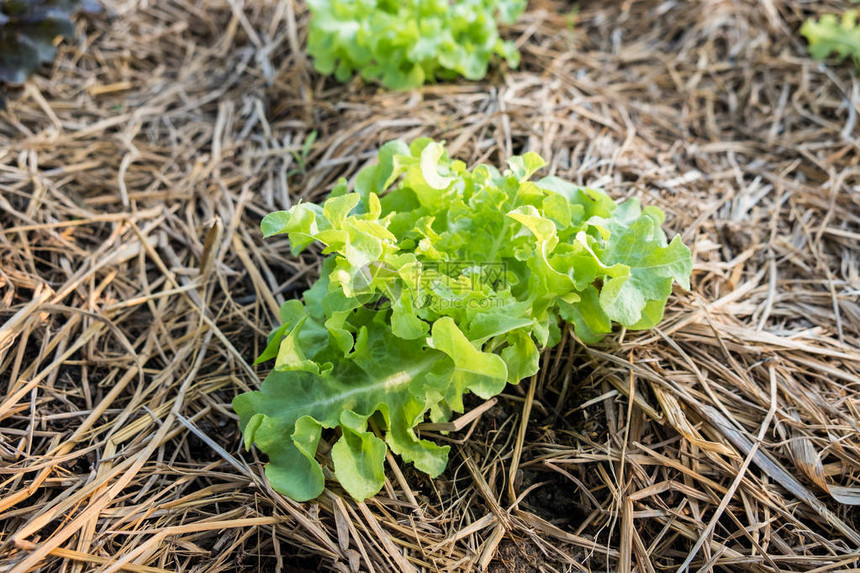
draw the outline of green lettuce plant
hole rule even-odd
[[[830,14],[822,15],[819,20],[808,19],[801,27],[800,32],[808,41],[810,54],[817,60],[823,60],[834,53],[839,61],[849,58],[853,59],[856,69],[860,71],[860,23],[857,22],[857,10],[847,10],[840,20],[836,15]]]
[[[319,280],[298,300],[289,300],[280,308],[281,322],[258,361],[276,361],[260,389],[234,398],[247,448],[255,445],[270,458],[265,472],[273,488],[298,501],[316,498],[324,489],[325,475],[316,455],[323,428],[336,429],[339,436],[330,451],[334,477],[356,500],[372,496],[382,488],[387,448],[433,478],[445,470],[449,448],[421,438],[414,428],[426,418],[439,423],[462,411],[466,391],[487,399],[538,371],[540,350],[557,344],[561,338],[560,321],[568,321],[581,341],[592,344],[611,331],[613,321],[633,330],[652,327],[660,321],[674,281],[688,289],[692,255],[677,235],[669,242],[661,227],[665,216],[657,207],[642,207],[636,198],[617,205],[603,191],[577,186],[556,177],[531,178],[546,163],[535,153],[510,158],[504,172],[485,164],[469,170],[463,162],[448,158],[444,145],[422,138],[409,145],[397,140],[382,146],[377,163],[358,173],[352,193],[342,180],[323,204],[302,203],[265,217],[261,225],[265,237],[287,234],[294,254],[319,243],[325,256]]]
[[[513,23],[525,9],[526,0],[430,0],[307,0],[312,16],[309,27],[308,48],[317,70],[326,75],[334,74],[339,81],[346,81],[358,72],[364,79],[378,81],[392,89],[411,89],[438,78],[448,80],[459,75],[477,81],[485,76],[489,62],[495,54],[504,57],[512,68],[518,66],[519,54],[513,44],[502,40],[497,29],[497,20],[507,24]]]

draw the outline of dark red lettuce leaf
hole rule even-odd
[[[75,28],[72,19],[77,11],[91,12],[98,11],[99,5],[91,0],[0,0],[0,82],[15,84],[22,83],[42,64],[51,62],[56,54],[55,40],[59,37],[73,36]]]

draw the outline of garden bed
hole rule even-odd
[[[106,2],[106,13],[79,21],[79,37],[63,44],[55,64],[9,94],[0,127],[0,571],[410,571],[488,571],[675,570],[811,571],[848,570],[860,565],[860,488],[860,177],[857,117],[860,83],[849,65],[829,67],[810,59],[796,30],[820,6],[798,1],[642,1],[569,3],[533,0],[520,23],[502,30],[523,52],[519,70],[496,64],[484,81],[433,85],[411,92],[390,92],[355,80],[344,85],[317,75],[304,52],[307,11],[294,1],[177,2]],[[265,213],[305,200],[321,200],[340,177],[352,177],[390,138],[447,140],[450,154],[472,165],[535,150],[550,161],[543,171],[662,207],[670,236],[679,233],[693,251],[692,291],[676,289],[660,327],[637,333],[619,331],[587,349],[568,330],[559,346],[543,354],[541,373],[486,404],[473,396],[465,411],[481,410],[458,431],[433,437],[452,446],[448,470],[434,481],[392,457],[382,494],[358,504],[333,483],[317,501],[297,504],[269,489],[258,454],[245,451],[231,401],[237,393],[258,387],[267,367],[254,365],[284,299],[295,298],[319,273],[318,250],[292,257],[285,239],[263,241],[258,224]]]

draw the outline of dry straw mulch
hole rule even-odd
[[[63,45],[55,65],[10,95],[0,132],[0,571],[474,571],[697,571],[847,571],[860,566],[860,427],[860,177],[857,117],[860,85],[849,66],[827,66],[808,60],[796,29],[814,11],[841,11],[849,3],[739,0],[581,2],[574,22],[571,3],[533,0],[523,21],[506,32],[524,51],[520,71],[496,70],[484,82],[434,86],[411,93],[388,93],[356,81],[342,86],[315,74],[304,54],[306,10],[294,1],[113,1],[105,15],[81,22],[79,39]],[[268,489],[256,452],[244,452],[230,401],[236,393],[257,386],[266,369],[252,364],[283,300],[297,296],[319,271],[315,254],[292,258],[284,241],[262,241],[257,225],[265,212],[323,196],[338,177],[354,175],[388,138],[445,138],[454,154],[469,162],[500,162],[510,154],[533,149],[551,160],[547,172],[605,188],[617,199],[635,195],[668,211],[667,228],[684,236],[696,256],[692,292],[676,292],[661,327],[645,333],[620,332],[589,349],[569,336],[544,357],[540,376],[475,409],[448,435],[423,432],[453,445],[450,468],[435,481],[392,459],[387,488],[367,503],[355,503],[334,486],[314,503],[296,504]],[[319,136],[305,154],[301,147],[314,131]]]

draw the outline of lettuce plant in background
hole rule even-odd
[[[505,42],[498,36],[497,21],[510,25],[524,12],[526,0],[429,0],[307,0],[312,16],[309,27],[308,48],[317,70],[326,75],[334,74],[339,81],[346,81],[358,72],[365,80],[379,81],[388,88],[399,90],[414,88],[437,79],[450,80],[460,75],[475,81],[485,77],[490,59],[496,54],[504,58],[512,68],[518,65],[519,53],[511,42]]]
[[[504,172],[485,164],[469,170],[463,162],[448,158],[444,145],[423,138],[409,145],[397,140],[381,147],[378,163],[359,172],[352,193],[342,180],[323,204],[302,203],[265,217],[261,227],[266,237],[287,233],[294,254],[317,242],[324,246],[321,278],[298,300],[286,301],[280,311],[282,325],[273,332],[258,362],[275,359],[274,367],[259,390],[238,395],[233,401],[248,449],[253,443],[270,458],[265,472],[273,488],[296,500],[310,500],[323,492],[325,473],[315,457],[323,428],[338,428],[340,435],[330,452],[336,480],[357,500],[372,496],[383,486],[386,449],[435,478],[446,468],[449,448],[418,437],[414,428],[428,416],[433,422],[448,421],[453,412],[463,412],[463,394],[471,391],[485,400],[538,371],[540,351],[561,341],[560,320],[569,322],[582,342],[595,343],[611,330],[613,321],[633,330],[652,327],[660,321],[674,281],[688,289],[692,255],[677,235],[669,242],[661,227],[665,216],[657,207],[642,207],[636,198],[617,205],[601,190],[580,187],[556,177],[530,180],[545,162],[535,153],[510,158]]]
[[[840,19],[834,14],[823,14],[818,20],[808,19],[804,23],[799,32],[808,40],[810,53],[815,60],[823,60],[833,53],[840,62],[847,58],[853,59],[856,70],[860,71],[860,25],[857,10],[847,10]]]
[[[60,36],[68,37],[74,35],[75,29],[72,17],[77,11],[96,12],[102,8],[95,0],[0,0],[0,81],[15,84],[23,83],[40,65],[53,61],[56,53],[55,39]]]

